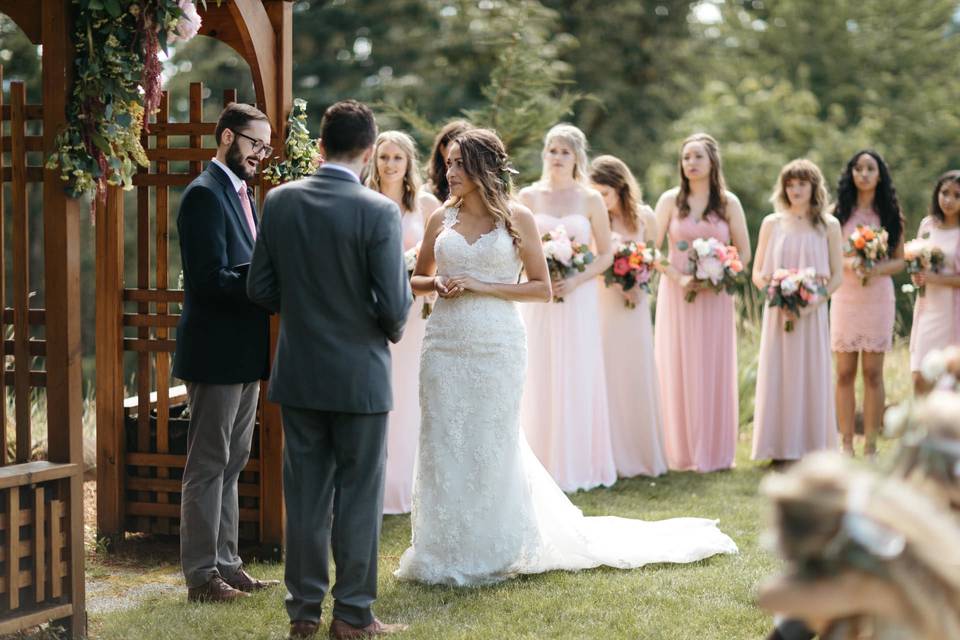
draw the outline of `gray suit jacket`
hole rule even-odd
[[[249,299],[280,314],[280,332],[268,391],[269,400],[292,407],[351,413],[382,413],[392,409],[389,341],[399,341],[412,300],[403,254],[399,207],[389,199],[359,184],[343,171],[323,167],[314,175],[273,189],[267,194],[247,282]]]

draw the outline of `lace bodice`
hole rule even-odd
[[[469,275],[486,282],[513,283],[517,282],[522,264],[517,250],[510,235],[499,221],[495,228],[480,236],[472,245],[454,228],[458,221],[459,209],[452,207],[446,210],[442,230],[435,241],[435,252],[438,274],[446,276]]]

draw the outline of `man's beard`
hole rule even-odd
[[[254,178],[256,171],[249,168],[245,162],[246,158],[239,148],[238,140],[235,139],[227,151],[225,164],[233,173],[243,180],[248,181]]]

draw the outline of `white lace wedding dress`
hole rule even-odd
[[[719,553],[737,553],[736,544],[718,529],[713,519],[683,518],[651,522],[612,517],[586,517],[572,504],[535,457],[522,434],[519,418],[526,366],[526,335],[516,303],[468,292],[460,298],[438,300],[427,325],[421,360],[420,389],[422,416],[412,512],[412,544],[401,557],[397,577],[435,584],[476,585],[499,581],[517,574],[539,573],[556,569],[577,570],[604,565],[627,568],[662,562],[688,563]],[[434,248],[440,275],[470,274],[482,281],[516,283],[522,263],[506,229],[498,227],[471,244],[455,230],[458,209],[449,209]],[[543,371],[544,376],[563,372]]]

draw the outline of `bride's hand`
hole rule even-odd
[[[458,288],[461,293],[465,291],[471,291],[477,293],[483,292],[486,286],[486,284],[471,276],[465,275],[451,277],[448,282],[448,287],[451,286]]]
[[[462,289],[458,288],[453,282],[453,279],[443,276],[435,276],[434,283],[437,294],[442,298],[449,298],[456,297],[462,294]]]

